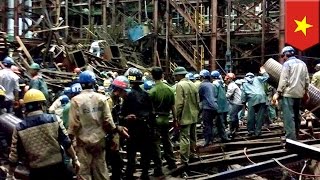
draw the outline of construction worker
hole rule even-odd
[[[49,99],[48,88],[46,83],[43,79],[39,73],[40,69],[41,69],[39,64],[35,63],[32,63],[30,66],[30,73],[32,77],[32,78],[29,84],[29,88],[32,89],[37,89],[41,91],[45,96],[48,101]]]
[[[229,111],[229,106],[228,101],[226,95],[226,91],[225,89],[223,80],[221,80],[221,73],[220,75],[219,71],[213,71],[212,70],[211,75],[213,82],[212,82],[214,86],[216,94],[216,96],[218,107],[217,112],[218,114],[216,120],[216,131],[221,139],[222,142],[226,142],[230,140],[229,139],[225,131],[227,124],[227,115]]]
[[[79,178],[82,179],[108,180],[109,176],[105,158],[105,138],[106,134],[117,132],[127,137],[126,129],[114,124],[106,96],[100,94],[93,91],[96,81],[95,74],[91,71],[87,70],[79,74],[79,81],[83,89],[80,94],[72,98],[69,113],[69,124],[68,131],[70,138],[76,140],[76,151],[82,166],[80,167],[79,174]]]
[[[248,136],[260,136],[263,123],[265,122],[266,114],[266,106],[267,98],[266,94],[264,90],[264,83],[268,80],[269,76],[266,72],[263,66],[260,69],[260,74],[262,74],[262,76],[257,76],[255,77],[253,73],[247,73],[245,76],[245,81],[242,86],[242,97],[241,97],[243,104],[248,103],[248,113],[247,122]]]
[[[210,73],[209,71],[204,69],[200,71],[200,77],[202,81],[199,87],[200,108],[201,115],[203,123],[204,128],[203,129],[203,133],[205,141],[204,147],[209,145],[209,144],[213,142],[213,128],[215,128],[216,124],[216,119],[218,107],[216,96],[217,98],[217,92],[210,80]]]
[[[238,131],[239,126],[239,122],[238,113],[242,110],[243,106],[241,99],[241,90],[240,88],[234,81],[236,77],[234,73],[227,73],[225,77],[225,82],[227,85],[227,89],[226,96],[228,100],[230,105],[230,109],[229,114],[231,122],[230,123],[230,130],[231,136],[234,136],[236,131]]]
[[[14,62],[12,58],[10,57],[6,57],[2,62],[3,66],[4,64],[4,69],[0,70],[0,85],[3,86],[6,91],[6,93],[5,102],[1,104],[0,105],[1,108],[5,108],[7,113],[9,113],[13,112],[13,108],[14,102],[18,102],[19,98],[19,90],[20,92],[19,83],[19,77],[11,70],[11,66],[12,66]]]
[[[6,92],[3,86],[0,85],[0,104],[4,104],[5,102],[5,98]],[[5,113],[6,112],[5,109],[0,106],[0,115]]]
[[[143,85],[143,89],[146,91],[148,91],[153,87],[155,86],[155,82],[151,80],[148,80],[144,81]]]
[[[55,114],[61,118],[62,118],[62,115],[64,107],[63,107],[61,102],[63,101],[62,98],[65,98],[65,100],[70,99],[71,95],[71,88],[69,87],[65,87],[63,91],[63,94],[56,99],[48,109],[48,112],[52,114]]]
[[[126,121],[129,132],[130,137],[127,142],[127,157],[128,161],[126,171],[126,179],[133,179],[133,174],[135,171],[135,164],[136,154],[138,150],[141,155],[141,160],[140,162],[142,169],[141,179],[149,179],[148,171],[150,167],[150,160],[153,149],[149,149],[145,147],[151,147],[151,142],[153,134],[153,119],[151,119],[152,115],[152,105],[151,101],[147,92],[143,90],[140,86],[143,82],[142,77],[143,75],[141,71],[135,68],[129,68],[126,74],[131,86],[131,90],[123,100],[121,111],[121,115]]]
[[[169,121],[169,115],[171,110],[174,121],[176,121],[175,106],[174,108],[175,101],[175,97],[174,93],[170,87],[162,82],[163,76],[163,70],[159,67],[153,67],[151,73],[152,77],[155,81],[155,86],[149,91],[149,95],[151,99],[153,107],[154,115],[156,116],[155,120],[155,140],[152,142],[156,144],[155,145],[156,153],[154,157],[155,168],[153,176],[158,177],[163,175],[162,166],[162,162],[160,145],[162,142],[164,153],[164,157],[168,165],[168,169],[171,170],[176,168],[176,162],[174,157],[172,144],[170,140],[169,133],[170,126]]]
[[[184,77],[188,73],[184,67],[178,67],[174,70],[173,74],[175,78],[178,82],[176,85],[176,95],[175,100],[176,100],[175,104],[177,120],[173,123],[180,128],[180,154],[182,163],[185,167],[185,171],[180,175],[183,177],[188,176],[188,164],[190,158],[195,158],[196,138],[196,124],[198,120],[199,110],[199,100],[198,91],[195,85]]]
[[[316,73],[314,73],[312,77],[311,84],[318,88],[319,90],[320,88],[320,63],[315,66]]]
[[[110,87],[111,91],[111,95],[107,95],[109,106],[111,109],[113,118],[115,123],[119,124],[120,102],[120,98],[125,98],[128,92],[130,92],[130,88],[129,81],[125,76],[118,76],[118,77],[114,79]],[[111,179],[114,180],[118,180],[122,179],[122,175],[123,164],[124,164],[119,151],[120,151],[120,138],[118,134],[115,134],[112,136],[107,137],[107,144],[110,144],[109,148],[106,149],[106,155],[111,167],[112,173],[111,171],[112,175]]]
[[[186,73],[186,78],[191,81],[194,82],[195,79],[193,73],[188,73],[187,75]]]
[[[23,119],[23,100],[22,100],[25,93],[24,89],[26,85],[25,82],[25,80],[21,77],[21,73],[18,67],[13,65],[12,64],[11,69],[17,76],[19,84],[19,89],[20,89],[18,97],[19,101],[17,101],[14,103],[13,110],[16,117]]]
[[[200,75],[199,74],[195,74],[194,77],[195,79],[194,84],[195,84],[198,89],[199,87],[201,82],[200,77]]]
[[[23,156],[26,155],[27,164],[30,169],[29,180],[36,180],[44,179],[48,180],[67,179],[73,180],[73,176],[71,172],[68,171],[63,162],[62,150],[60,146],[69,153],[71,157],[77,173],[81,165],[80,164],[72,145],[71,141],[68,136],[61,120],[57,116],[50,114],[46,114],[43,112],[44,106],[46,100],[44,95],[41,91],[34,89],[30,89],[25,94],[23,99],[26,107],[26,115],[25,120],[19,123],[16,127],[13,133],[12,138],[11,151],[9,156],[10,166],[9,175],[12,177],[16,166]],[[23,152],[23,154],[19,153]]]
[[[70,100],[63,108],[62,114],[62,118],[64,125],[66,128],[67,129],[68,129],[69,123],[69,116],[70,104]],[[70,94],[68,95],[69,99],[70,99],[79,94],[82,90],[81,84],[79,83],[75,83],[77,84],[73,84],[70,88]]]
[[[301,103],[301,99],[305,96],[308,98],[309,76],[307,67],[305,63],[299,59],[295,58],[295,50],[291,46],[287,46],[282,49],[281,56],[285,61],[282,67],[278,86],[277,91],[273,97],[273,102],[277,101],[280,96],[281,98],[281,108],[283,112],[284,127],[286,134],[286,138],[296,140],[298,136],[300,125],[300,121],[299,108]]]

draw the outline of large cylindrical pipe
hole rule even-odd
[[[282,66],[280,63],[275,60],[271,58],[265,62],[264,66],[266,70],[270,77],[270,79],[269,83],[273,86],[277,88],[281,72]],[[309,93],[310,99],[305,105],[305,108],[309,109],[307,110],[311,110],[314,108],[318,107],[320,104],[320,90],[318,89],[314,86],[310,84],[308,89]],[[319,108],[313,112],[316,114],[319,118],[320,116],[320,108]]]

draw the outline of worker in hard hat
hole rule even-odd
[[[158,177],[164,175],[162,169],[162,161],[161,150],[160,146],[162,143],[164,153],[164,157],[168,165],[168,169],[172,170],[176,168],[176,161],[173,153],[173,149],[171,141],[169,135],[169,130],[171,127],[169,123],[169,116],[171,110],[174,121],[176,121],[175,106],[174,108],[175,101],[175,97],[174,93],[170,87],[162,82],[163,76],[163,70],[159,67],[154,67],[151,71],[152,78],[155,80],[155,84],[148,92],[152,102],[154,109],[154,113],[156,117],[155,120],[155,139],[153,142],[155,146],[156,153],[154,156],[154,164],[155,162],[154,172],[153,176]]]
[[[62,118],[62,114],[64,107],[63,105],[62,107],[62,98],[65,98],[66,101],[66,98],[70,99],[71,97],[71,88],[69,87],[65,87],[63,91],[63,94],[56,99],[51,105],[48,109],[48,112],[54,114],[55,114],[61,118]]]
[[[188,73],[187,75],[186,73],[186,78],[191,81],[194,82],[195,81],[195,77],[194,77],[193,73]]]
[[[147,92],[143,90],[140,86],[143,82],[142,78],[143,76],[142,72],[136,68],[129,68],[126,74],[131,86],[131,90],[123,100],[121,111],[121,115],[126,121],[130,137],[127,142],[127,157],[128,161],[126,171],[126,179],[132,179],[135,177],[133,175],[135,171],[136,161],[136,153],[139,152],[141,153],[141,162],[142,170],[141,179],[149,179],[148,171],[150,167],[150,160],[153,149],[144,148],[153,146],[151,143],[153,135],[152,122],[155,120],[150,118],[152,115],[152,106],[151,101]]]
[[[25,93],[24,89],[26,85],[24,78],[22,78],[20,69],[17,66],[13,65],[12,64],[11,69],[17,76],[19,84],[19,87],[20,89],[18,97],[19,101],[15,101],[14,104],[13,109],[15,116],[22,119],[23,117],[23,100],[22,100]]]
[[[112,115],[115,123],[118,124],[120,123],[119,115],[121,111],[120,112],[121,102],[121,98],[125,98],[130,90],[129,80],[124,76],[117,76],[119,77],[115,78],[110,86],[110,90],[111,92],[107,94],[107,98]],[[111,175],[112,173],[111,180],[118,180],[122,179],[122,170],[124,166],[124,163],[121,156],[120,151],[120,137],[118,133],[111,135],[107,136],[107,140],[106,141],[109,146],[106,146],[106,151],[107,161],[110,165],[112,170]]]
[[[260,74],[262,74],[262,76],[256,76],[252,73],[247,73],[245,76],[245,81],[242,86],[242,95],[241,97],[243,104],[248,103],[248,113],[247,122],[248,136],[260,136],[263,123],[264,123],[266,118],[267,118],[267,111],[266,107],[267,97],[264,88],[264,83],[268,80],[269,76],[267,72],[265,71],[264,67],[260,67]]]
[[[71,180],[73,179],[73,175],[64,165],[61,146],[70,156],[77,173],[80,167],[80,165],[74,149],[61,120],[55,115],[43,113],[44,106],[46,99],[43,93],[36,89],[29,89],[23,97],[26,109],[26,115],[25,120],[17,124],[12,136],[12,140],[11,149],[9,157],[10,167],[9,175],[12,177],[16,166],[22,158],[26,162],[30,172],[29,179],[40,179],[53,180],[62,179]]]
[[[127,129],[120,126],[116,126],[113,120],[106,96],[97,93],[93,90],[96,83],[96,76],[91,70],[87,70],[80,73],[79,78],[79,82],[83,89],[80,94],[75,96],[71,99],[71,103],[69,113],[69,123],[68,132],[71,138],[75,140],[77,145],[76,148],[77,154],[82,165],[79,172],[79,178],[84,179],[107,180],[109,177],[108,170],[105,159],[105,135],[117,132],[126,137],[128,137],[126,130]]]
[[[29,84],[30,87],[28,88],[33,89],[37,89],[41,91],[45,96],[47,100],[49,100],[49,96],[48,89],[47,85],[43,78],[41,76],[39,72],[41,68],[40,69],[40,65],[36,63],[32,63],[30,66],[30,73],[32,77],[32,78]]]
[[[4,64],[4,69],[1,69],[0,72],[0,85],[4,87],[6,91],[5,103],[4,101],[4,103],[0,105],[1,107],[6,109],[7,113],[9,113],[13,112],[13,106],[15,102],[18,103],[19,103],[19,94],[20,90],[19,83],[19,78],[11,69],[11,67],[14,63],[13,59],[10,57],[6,57],[2,62],[3,66]]]
[[[318,88],[319,90],[320,88],[320,63],[315,66],[316,73],[314,73],[312,77],[311,84]]]
[[[217,104],[218,104],[216,123],[216,132],[219,136],[222,142],[226,142],[230,140],[225,130],[227,125],[227,115],[229,111],[229,104],[226,95],[226,91],[224,86],[224,82],[221,79],[221,75],[219,71],[215,70],[216,71],[212,71],[211,74],[212,82],[214,86],[214,90],[216,93]]]
[[[66,128],[67,129],[68,129],[69,123],[69,116],[70,104],[70,100],[63,108],[62,114],[62,118],[64,125]],[[79,94],[82,90],[81,84],[79,83],[75,83],[77,84],[73,84],[70,88],[70,94],[68,93],[65,94],[70,98],[68,99],[72,99],[75,96]],[[67,91],[69,90],[68,88]]]
[[[5,98],[6,92],[3,86],[0,85],[0,104],[4,104],[5,102]],[[0,115],[6,112],[4,108],[1,106],[0,107]]]
[[[281,56],[285,61],[282,67],[278,86],[277,91],[273,97],[273,102],[276,102],[281,96],[281,108],[283,112],[284,127],[286,134],[286,138],[296,140],[299,134],[300,124],[301,123],[299,111],[301,103],[302,98],[305,97],[308,99],[309,75],[307,67],[305,63],[301,60],[295,57],[295,50],[290,46],[285,46],[281,52]]]
[[[197,88],[199,88],[199,87],[201,83],[200,76],[197,72],[195,75],[194,73],[194,79],[195,79],[194,83]]]
[[[198,90],[194,84],[190,81],[185,78],[185,75],[188,73],[184,67],[177,67],[173,73],[176,81],[179,81],[176,85],[176,89],[175,104],[177,120],[173,123],[180,128],[180,155],[183,166],[185,166],[185,171],[180,175],[183,177],[188,176],[188,168],[189,160],[195,158],[196,138],[196,124],[198,120],[199,110],[199,99]]]
[[[239,86],[234,81],[236,77],[234,73],[227,73],[225,77],[225,82],[227,85],[227,89],[226,96],[229,102],[230,106],[229,116],[230,116],[230,131],[232,138],[235,134],[237,130],[238,132],[239,126],[239,122],[238,113],[242,110],[243,106],[241,99],[241,90]]]

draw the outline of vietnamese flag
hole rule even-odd
[[[300,50],[303,51],[319,43],[319,24],[320,19],[319,16],[319,6],[320,0],[285,0],[285,35],[286,43],[291,45]]]

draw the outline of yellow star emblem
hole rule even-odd
[[[313,25],[309,24],[307,24],[306,16],[305,16],[302,21],[294,20],[297,25],[297,27],[294,32],[302,31],[302,32],[305,36],[307,35],[307,31],[306,30],[311,27],[313,27]]]

